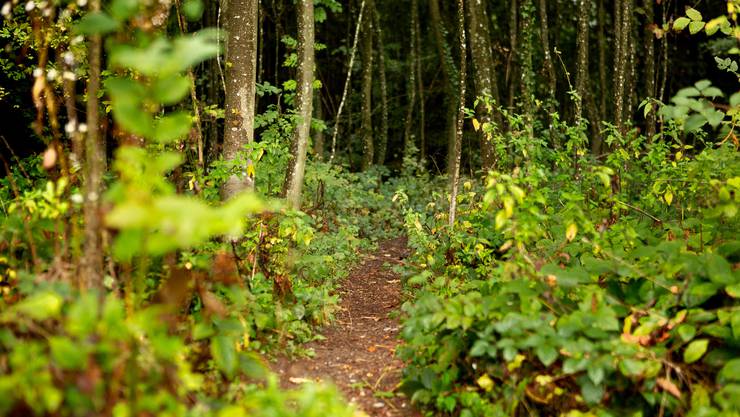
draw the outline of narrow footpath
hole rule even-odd
[[[393,312],[399,309],[401,302],[401,278],[390,269],[406,258],[407,250],[403,237],[380,243],[377,251],[364,256],[340,287],[341,307],[334,324],[321,332],[327,339],[307,344],[315,353],[315,357],[292,360],[280,358],[273,368],[280,376],[283,385],[287,387],[311,380],[331,382],[341,390],[347,399],[371,417],[411,417],[422,415],[411,408],[409,398],[398,395],[403,363],[394,356],[399,342],[397,338],[400,326]]]

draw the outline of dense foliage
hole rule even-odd
[[[340,308],[339,287],[362,251],[371,251],[379,241],[405,235],[412,253],[397,271],[404,276],[401,341],[396,353],[406,364],[398,391],[428,416],[649,416],[736,417],[740,415],[740,161],[736,129],[740,118],[737,1],[709,1],[690,8],[681,1],[531,1],[277,1],[122,0],[8,1],[1,6],[0,101],[3,175],[0,179],[0,415],[87,416],[361,416],[332,386],[309,380],[292,390],[268,369],[276,356],[311,356],[305,343],[319,339]],[[607,57],[613,61],[613,80],[607,82]],[[408,15],[401,30],[396,19]]]

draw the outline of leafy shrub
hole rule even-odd
[[[404,375],[404,388],[415,402],[443,412],[465,416],[544,415],[648,415],[735,416],[740,408],[737,398],[740,336],[740,307],[738,303],[740,244],[737,240],[740,160],[733,146],[710,147],[692,155],[690,148],[659,143],[644,145],[638,140],[634,143],[621,142],[602,167],[584,157],[556,154],[559,166],[554,172],[534,164],[510,174],[490,173],[485,190],[472,190],[460,196],[461,214],[453,230],[445,227],[447,217],[410,209],[405,213],[410,244],[416,251],[407,283],[418,293],[403,307],[408,316],[402,334],[406,344],[398,354],[409,363]]]

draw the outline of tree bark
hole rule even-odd
[[[632,0],[619,0],[615,2],[615,45],[614,94],[615,105],[614,106],[614,126],[622,133],[624,133],[625,99],[625,90],[627,85],[628,59],[628,54],[630,50],[630,45],[629,40],[631,31],[630,26],[632,15]]]
[[[226,12],[225,24],[228,34],[226,49],[227,68],[226,75],[225,108],[225,127],[223,149],[224,160],[234,160],[239,152],[254,140],[254,126],[256,83],[256,69],[258,26],[258,0],[229,0]],[[243,190],[254,188],[254,179],[247,172],[249,167],[244,165],[242,173],[231,176],[224,186],[222,191],[224,198],[229,198]],[[252,161],[247,161],[248,166]]]
[[[577,96],[575,102],[574,123],[580,126],[582,117],[584,104],[586,100],[586,95],[589,94],[589,70],[589,60],[588,56],[589,44],[589,29],[588,25],[590,8],[590,0],[578,0],[578,19],[577,44],[576,79],[576,90]]]
[[[361,48],[362,70],[362,82],[361,93],[362,97],[361,116],[361,131],[363,147],[363,155],[361,167],[363,171],[369,168],[374,163],[374,144],[372,118],[372,103],[373,69],[372,65],[373,57],[373,14],[374,9],[373,0],[367,0],[367,12],[364,17],[362,23],[362,43]]]
[[[425,114],[425,100],[423,76],[421,61],[421,34],[417,0],[412,0],[412,30],[414,34],[415,44],[414,43],[415,53],[415,70],[418,94],[419,110],[419,133],[420,137],[419,154],[419,159],[423,165],[426,158]]]
[[[295,209],[300,209],[301,197],[312,116],[312,104],[313,96],[312,87],[314,79],[314,7],[313,0],[298,0],[298,7],[298,92],[296,97],[298,121],[294,130],[291,151],[291,157],[288,167],[284,188],[288,204]]]
[[[388,105],[385,57],[385,51],[382,28],[380,24],[380,16],[376,8],[374,8],[374,20],[375,32],[377,40],[377,51],[378,61],[379,79],[381,98],[381,127],[376,155],[376,163],[382,165],[385,163],[388,138],[389,112]]]
[[[655,14],[654,12],[655,0],[644,0],[645,22],[644,46],[645,60],[645,82],[646,96],[649,98],[655,98],[656,94],[656,73],[655,50],[655,37],[653,31],[655,24]],[[646,119],[646,134],[650,142],[656,131],[656,115],[654,109],[653,103],[646,104],[652,108]]]
[[[557,78],[552,58],[552,52],[550,47],[548,18],[547,7],[547,0],[539,0],[540,33],[543,52],[543,66],[547,77],[548,93],[548,99],[551,103],[547,106],[551,112],[554,111],[556,106],[555,99],[557,91]]]
[[[517,55],[518,33],[518,0],[511,0],[509,7],[509,19],[508,23],[509,33],[509,52],[507,60],[507,64],[505,74],[505,82],[508,87],[507,106],[510,110],[514,109],[517,83],[513,81],[516,79]]]
[[[458,111],[456,121],[456,130],[454,148],[454,156],[451,180],[451,196],[449,214],[449,224],[451,228],[455,223],[457,203],[456,201],[459,185],[462,139],[464,123],[465,100],[466,88],[466,63],[467,51],[465,27],[465,13],[464,0],[458,0],[458,6],[457,10],[460,53]]]
[[[416,102],[416,92],[417,86],[416,82],[417,60],[416,38],[417,34],[415,25],[418,18],[418,11],[416,11],[417,4],[416,0],[413,0],[411,4],[410,46],[409,69],[407,87],[408,101],[404,125],[404,145],[403,156],[405,158],[410,156],[411,145],[413,142],[413,114]]]
[[[491,47],[488,15],[485,2],[481,0],[466,0],[467,9],[468,27],[470,47],[474,72],[476,93],[479,97],[488,96],[499,106],[500,100],[497,84],[496,75]],[[481,142],[482,167],[484,171],[490,170],[495,164],[495,150],[492,142],[487,139],[483,131],[479,135]],[[495,109],[493,114],[489,114],[484,104],[480,103],[477,107],[476,111],[480,116],[482,123],[495,123],[496,127],[501,127],[501,116]]]
[[[314,151],[316,158],[320,161],[324,161],[325,143],[325,134],[323,129],[315,131]],[[320,91],[317,90],[314,94],[314,114],[316,119],[323,121],[324,116],[321,95]]]
[[[103,142],[100,136],[99,104],[98,93],[100,88],[102,41],[101,35],[94,35],[90,37],[88,61],[89,67],[89,74],[87,86],[87,134],[85,140],[85,189],[83,213],[85,242],[80,274],[80,286],[84,289],[101,289],[103,285],[103,270],[102,223],[100,204],[102,189],[102,176],[105,170],[105,154]],[[101,11],[101,0],[90,0],[90,13]]]

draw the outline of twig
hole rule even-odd
[[[637,211],[637,212],[646,216],[659,223],[663,223],[664,222],[660,219],[646,212],[638,207],[634,206],[622,201],[618,200],[616,201],[621,204],[622,204],[631,209]]]

